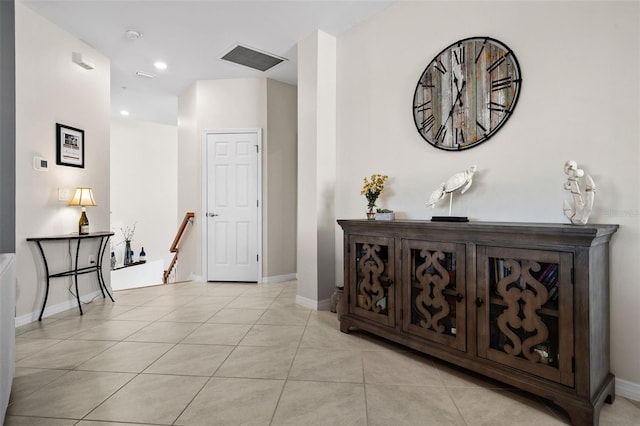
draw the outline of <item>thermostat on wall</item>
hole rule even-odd
[[[33,166],[35,170],[46,171],[48,171],[48,160],[42,157],[35,156],[33,160]]]

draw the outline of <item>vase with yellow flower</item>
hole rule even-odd
[[[367,214],[367,218],[371,220],[375,219],[375,212],[376,202],[379,197],[384,191],[384,184],[388,177],[387,175],[377,174],[372,174],[370,178],[364,177],[364,182],[361,194],[366,196],[368,209]]]

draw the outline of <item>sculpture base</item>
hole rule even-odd
[[[431,221],[438,222],[469,222],[469,221],[468,217],[452,216],[432,216]]]

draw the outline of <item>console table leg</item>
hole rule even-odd
[[[96,267],[96,271],[99,285],[103,298],[106,298],[104,288],[106,287],[101,279],[102,256],[104,252],[103,249],[103,243],[106,249],[106,244],[104,244],[104,237],[100,239],[100,243],[97,252]]]
[[[102,261],[107,245],[108,245],[109,237],[105,239],[107,240],[101,239],[98,257],[97,262],[97,271],[98,281],[102,291],[103,297],[105,299],[105,290],[107,295],[108,295],[112,302],[115,302],[105,283],[104,278],[102,272]]]
[[[44,263],[46,280],[46,287],[43,304],[42,307],[38,320],[41,321],[46,305],[47,300],[48,298],[49,286],[49,282],[50,280],[48,266],[44,252],[42,247],[39,241],[36,241],[38,247],[42,257]]]
[[[80,315],[83,315],[80,298],[79,296],[78,281],[78,262],[80,246],[80,239],[78,239],[75,259],[74,270],[73,268],[74,274],[76,296],[80,313]]]

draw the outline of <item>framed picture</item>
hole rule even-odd
[[[84,132],[83,130],[57,123],[56,124],[56,130],[57,138],[56,149],[56,164],[61,165],[75,167],[84,168],[84,155],[85,151],[84,138]]]

